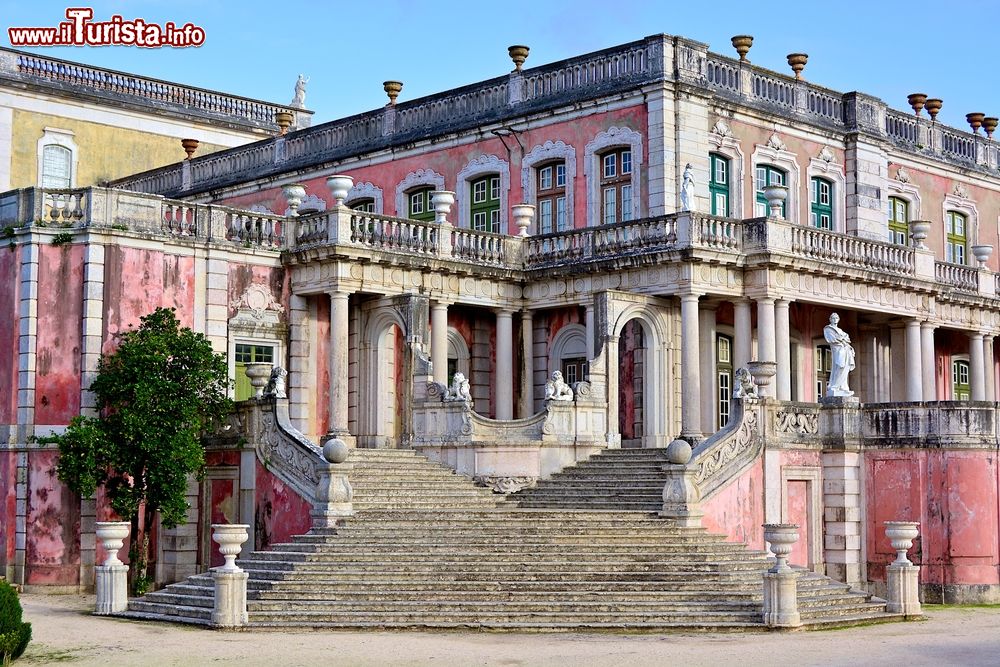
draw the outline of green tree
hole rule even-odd
[[[15,589],[5,581],[0,580],[0,658],[5,666],[22,655],[31,638],[31,623],[22,622],[22,609]]]
[[[165,528],[185,523],[188,506],[185,498],[188,476],[202,474],[205,456],[199,437],[212,421],[222,418],[232,407],[226,393],[229,385],[226,356],[215,353],[206,337],[181,326],[172,309],[160,308],[142,318],[140,326],[120,334],[116,351],[100,359],[96,378],[90,387],[96,398],[98,417],[76,416],[63,434],[39,438],[40,442],[58,444],[60,454],[57,471],[60,479],[76,492],[88,496],[102,486],[113,510],[133,527],[130,534],[130,572],[134,594],[142,594],[148,585],[149,533],[157,511]]]

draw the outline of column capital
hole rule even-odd
[[[437,299],[431,301],[430,306],[431,310],[440,309],[447,309],[449,306],[454,304],[454,302]]]
[[[352,293],[346,290],[336,289],[331,289],[326,291],[327,295],[332,299],[348,299]]]
[[[493,310],[497,318],[501,317],[512,318],[515,309],[507,308],[494,308]]]
[[[690,291],[688,292],[683,292],[678,295],[682,302],[692,302],[690,301],[698,302],[701,297],[704,293]]]
[[[985,336],[984,333],[977,331],[973,331],[968,333],[969,338],[973,340],[983,340]]]
[[[761,296],[754,298],[754,301],[759,304],[763,303],[764,304],[774,304],[776,301],[776,297],[770,296]]]
[[[784,296],[775,298],[775,303],[776,307],[786,308],[790,306],[795,300],[789,297]]]
[[[531,320],[533,317],[533,311],[528,308],[524,308],[520,311],[522,320]]]
[[[934,330],[938,327],[935,323],[929,320],[921,321],[920,325],[922,329],[927,329]]]

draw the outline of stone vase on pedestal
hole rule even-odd
[[[917,616],[922,614],[919,598],[919,566],[914,565],[907,557],[907,552],[912,546],[913,541],[919,534],[919,522],[899,521],[885,521],[885,531],[891,545],[897,552],[897,559],[889,564],[886,571],[887,577],[887,612],[910,616]]]
[[[327,178],[326,182],[329,189],[334,200],[334,207],[342,206],[348,194],[354,183],[353,177],[342,175],[334,175]]]
[[[782,210],[788,195],[788,190],[787,186],[781,185],[768,185],[763,188],[763,194],[768,203],[768,217],[781,220],[785,219]]]
[[[776,559],[775,565],[763,575],[764,598],[763,621],[770,627],[796,627],[801,625],[801,619],[797,607],[797,580],[799,574],[788,566],[787,558],[799,537],[797,524],[764,524],[764,537]]]
[[[525,237],[529,235],[528,231],[535,213],[535,206],[528,204],[517,204],[512,207],[512,216],[519,231],[519,236]]]
[[[225,565],[211,569],[215,587],[214,605],[212,613],[212,624],[218,627],[236,627],[248,623],[246,597],[248,574],[235,564],[235,560],[241,549],[242,544],[249,538],[249,525],[241,524],[212,524],[212,538],[220,547],[220,551],[225,559]]]
[[[272,370],[272,365],[268,363],[262,363],[257,362],[247,364],[245,368],[245,373],[255,391],[254,398],[261,399]]]
[[[95,578],[96,598],[95,613],[99,615],[107,615],[126,611],[128,603],[128,584],[127,580],[128,566],[122,563],[118,554],[130,532],[130,522],[96,522],[95,527],[96,538],[100,541],[107,554],[104,564],[95,568]]]
[[[282,191],[292,215],[296,217],[298,209],[306,195],[304,186],[297,184],[290,184],[283,187]]]
[[[746,366],[757,388],[758,395],[762,397],[772,396],[769,386],[772,378],[776,375],[777,366],[776,362],[766,361],[749,361]]]

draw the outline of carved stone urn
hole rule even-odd
[[[992,140],[993,133],[997,128],[1000,123],[1000,118],[994,117],[985,117],[982,122],[983,129],[986,133],[988,138]]]
[[[263,395],[263,391],[269,379],[273,366],[269,363],[261,363],[250,363],[245,366],[245,373],[255,390],[255,399],[261,399]]]
[[[435,222],[439,223],[443,223],[447,222],[447,217],[455,201],[455,193],[450,191],[431,191],[431,204],[435,212]]]
[[[181,140],[181,144],[186,154],[186,159],[191,159],[197,149],[199,145],[199,140],[195,139],[188,138]]]
[[[910,236],[915,248],[926,250],[927,246],[924,242],[928,237],[931,226],[931,221],[915,220],[911,220],[908,224],[910,232]]]
[[[913,540],[917,538],[919,534],[918,526],[920,522],[894,521],[884,521],[885,532],[890,541],[892,548],[897,551],[897,557],[892,565],[912,565],[907,556],[907,552],[912,546]]]
[[[513,45],[508,47],[508,53],[515,65],[515,71],[521,71],[522,67],[528,56],[529,52],[529,47],[524,45]]]
[[[342,206],[348,194],[354,183],[353,177],[345,175],[334,175],[327,178],[326,184],[329,189],[334,200],[334,206],[338,207]]]
[[[977,134],[979,129],[982,125],[985,118],[985,114],[980,112],[966,113],[966,118],[973,132]]]
[[[802,76],[801,74],[808,60],[808,54],[800,53],[787,54],[787,61],[794,73],[796,80],[802,80]]]
[[[303,185],[299,184],[291,184],[283,186],[282,191],[288,205],[292,212],[292,216],[297,215],[298,209],[302,202],[305,195],[305,189]]]
[[[212,538],[219,546],[220,553],[225,557],[225,564],[215,570],[222,572],[242,572],[241,568],[235,566],[235,560],[241,549],[242,544],[247,541],[249,526],[244,524],[212,524]]]
[[[383,82],[383,88],[389,99],[389,105],[394,106],[403,86],[403,82],[393,80]]]
[[[791,570],[787,560],[794,544],[799,539],[798,524],[764,524],[764,539],[768,542],[770,551],[774,554],[776,560],[775,565],[769,572],[786,572]]]
[[[519,231],[519,236],[528,237],[528,229],[534,217],[535,211],[535,206],[528,204],[518,204],[511,207],[512,216]]]
[[[121,565],[123,564],[118,555],[124,544],[124,540],[128,537],[130,530],[130,522],[95,522],[95,528],[96,538],[100,541],[107,554],[107,558],[103,565],[108,566]]]
[[[281,135],[285,135],[293,122],[294,116],[292,112],[288,111],[279,111],[275,113],[275,122],[279,129]]]
[[[769,386],[772,378],[776,375],[777,362],[763,361],[751,361],[747,363],[747,368],[751,375],[754,383],[757,387],[759,396],[770,396]]]
[[[911,107],[914,111],[915,115],[919,116],[927,100],[927,95],[923,93],[914,93],[907,96],[907,100]]]
[[[753,43],[753,36],[749,35],[737,35],[730,38],[733,46],[737,52],[741,63],[748,63],[749,61],[747,57],[746,57]]]
[[[985,268],[986,264],[989,260],[993,251],[993,246],[989,244],[978,244],[970,247],[973,255],[977,261],[980,268]]]
[[[924,107],[930,116],[932,121],[934,122],[943,105],[943,100],[936,98],[927,99]]]
[[[769,211],[769,218],[784,219],[782,212],[782,207],[788,196],[788,187],[783,185],[776,185],[769,185],[764,187],[763,194],[768,203]]]

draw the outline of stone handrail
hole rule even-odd
[[[657,72],[656,54],[657,44],[656,40],[643,40],[552,65],[529,69],[524,74],[524,86],[523,99],[527,101],[576,90],[588,89],[610,81],[644,78]]]
[[[142,103],[160,105],[167,104],[176,105],[189,111],[193,109],[261,127],[274,128],[275,113],[288,109],[282,106],[262,101],[130,74],[34,54],[2,49],[0,56],[13,61],[13,73],[23,79],[45,81],[131,97]]]
[[[944,126],[940,126],[941,136],[941,151],[943,153],[962,160],[975,161],[977,157],[977,139],[975,135]]]
[[[939,283],[951,286],[956,288],[975,292],[979,290],[979,272],[976,268],[964,265],[935,261],[935,279]]]
[[[741,68],[738,62],[715,54],[709,53],[707,60],[707,81],[711,87],[726,89],[734,92],[739,93],[741,89]]]
[[[811,227],[792,225],[791,230],[791,251],[793,255],[875,271],[893,273],[903,275],[913,275],[915,271],[915,261],[913,249],[909,247],[825,231]]]
[[[275,160],[275,142],[257,142],[244,147],[237,151],[227,151],[216,154],[211,154],[187,161],[191,170],[191,180],[195,182],[210,182],[218,178],[234,174],[246,174],[258,171],[263,167],[273,164]],[[158,171],[153,173],[159,175]]]
[[[892,109],[887,109],[886,116],[886,125],[885,129],[887,134],[890,138],[905,144],[918,144],[918,120],[916,116],[912,114],[908,114]]]
[[[782,106],[789,107],[795,107],[795,86],[793,82],[785,78],[761,71],[754,71],[751,75],[751,91],[754,98]]]
[[[772,441],[802,444],[807,441],[819,438],[821,408],[819,404],[815,403],[784,401],[767,401],[764,405],[767,438],[769,446]]]
[[[436,255],[438,251],[438,233],[440,229],[439,224],[373,214],[352,212],[350,222],[351,234],[350,241],[355,244],[375,249],[427,255]]]
[[[452,258],[477,263],[504,265],[508,264],[509,242],[512,238],[506,235],[490,233],[463,228],[454,228],[452,232]]]
[[[867,404],[862,409],[861,433],[866,446],[885,448],[915,447],[922,448],[995,448],[997,444],[998,411],[997,404],[990,402],[943,401],[939,402]]]
[[[436,125],[456,117],[468,117],[487,116],[492,111],[505,107],[508,102],[507,79],[495,79],[476,86],[471,86],[453,91],[422,101],[399,105],[396,111],[395,130],[401,132],[416,130]]]
[[[665,249],[675,246],[677,242],[676,215],[638,220],[582,229],[577,229],[530,237],[525,241],[525,262],[528,267],[567,263],[583,259],[595,259],[618,256],[622,254]]]

